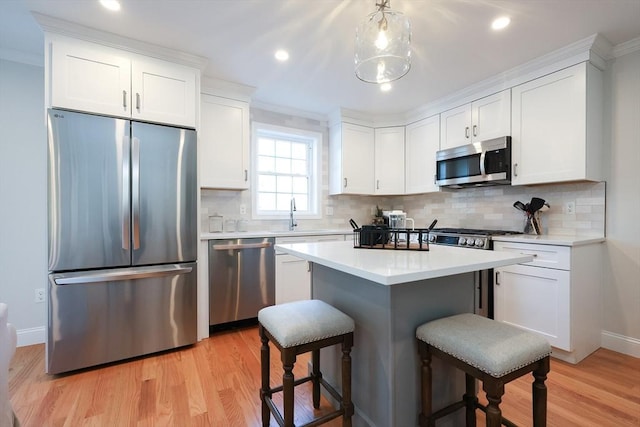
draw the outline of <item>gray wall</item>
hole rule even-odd
[[[34,302],[35,288],[46,288],[47,261],[46,232],[46,137],[44,117],[44,71],[42,67],[17,63],[0,59],[0,301],[9,305],[9,321],[15,325],[19,332],[19,346],[43,341],[46,312],[46,304]]]

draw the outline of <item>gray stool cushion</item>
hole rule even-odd
[[[498,378],[543,358],[551,354],[551,348],[548,342],[542,337],[534,333],[526,331],[510,325],[473,314],[462,314],[435,320],[419,326],[416,331],[416,338],[494,377]]]
[[[345,334],[354,331],[354,321],[348,316],[330,305],[319,300],[304,300],[272,306],[261,309],[258,313],[258,320],[263,326],[283,348],[291,347]]]

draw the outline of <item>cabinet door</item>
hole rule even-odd
[[[307,300],[311,298],[311,278],[309,264],[306,260],[287,254],[276,254],[276,274],[275,303],[280,304],[288,302],[303,300]]]
[[[196,89],[197,71],[192,68],[146,57],[136,56],[132,63],[132,91],[133,99],[132,118],[195,128],[196,120]]]
[[[405,194],[415,194],[433,192],[439,191],[439,187],[435,184],[436,166],[435,156],[439,149],[440,133],[440,117],[437,115],[411,124],[406,127],[405,156]]]
[[[494,315],[495,319],[527,330],[539,333],[547,339],[552,346],[568,351],[572,351],[570,331],[570,272],[566,271],[522,265],[514,265],[495,269],[494,304]]]
[[[202,94],[201,101],[200,150],[199,154],[200,168],[200,186],[207,188],[232,189],[249,189],[248,173],[249,157],[249,103]]]
[[[51,99],[51,106],[115,116],[130,117],[131,97],[131,66],[129,58],[120,54],[117,50],[108,48],[97,44],[60,38],[53,41],[51,48],[51,71],[50,75]]]
[[[398,194],[403,194],[405,189],[405,127],[401,127],[379,128],[375,130],[375,152],[374,156],[375,166],[375,194],[379,195]]]
[[[586,64],[583,63],[512,88],[512,143],[513,168],[512,184],[517,185],[556,182],[585,179],[586,109]]]
[[[471,104],[466,104],[459,107],[441,113],[440,118],[440,149],[446,149],[471,143]]]
[[[472,114],[472,125],[471,129],[472,141],[482,141],[511,135],[511,92],[509,89],[486,97],[473,102],[471,106]]]
[[[342,123],[342,142],[341,140],[342,151],[341,155],[342,161],[342,194],[374,194],[374,129],[364,126],[347,123]]]

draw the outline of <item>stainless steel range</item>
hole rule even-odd
[[[472,249],[489,250],[493,250],[493,236],[523,234],[517,231],[501,230],[467,229],[463,228],[440,228],[431,230],[428,239],[430,245],[445,245],[462,247]],[[474,313],[490,318],[494,318],[494,301],[493,294],[494,278],[493,269],[477,271],[475,281],[476,285]]]

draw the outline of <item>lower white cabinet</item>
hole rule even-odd
[[[495,319],[539,334],[546,338],[553,348],[553,356],[571,363],[577,363],[600,347],[602,323],[600,288],[602,280],[601,259],[601,244],[597,243],[577,246],[564,246],[541,244],[495,242],[493,250],[515,252],[534,256],[533,262],[494,269],[494,315]]]
[[[276,274],[275,297],[276,304],[280,304],[294,301],[311,299],[311,271],[309,262],[300,258],[276,250]],[[276,237],[276,244],[329,241],[345,241],[345,236],[340,234],[338,235],[306,236],[286,237]]]

